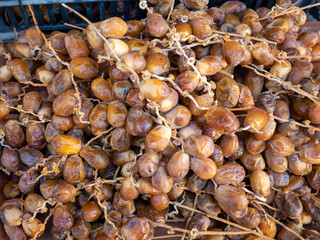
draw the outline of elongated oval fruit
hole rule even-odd
[[[66,155],[71,155],[76,154],[80,152],[82,143],[81,140],[75,137],[68,135],[57,135],[52,139],[51,143],[56,153]]]

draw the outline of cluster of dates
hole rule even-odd
[[[320,33],[299,29],[306,21],[306,14],[286,0],[280,0],[272,10],[266,8],[248,9],[241,1],[228,1],[220,7],[207,8],[208,0],[183,0],[174,8],[171,0],[149,2],[155,5],[151,10],[143,0],[139,5],[148,11],[147,20],[132,20],[126,23],[122,19],[115,17],[91,24],[84,31],[74,30],[64,33],[57,30],[46,36],[35,26],[20,33],[14,42],[0,45],[1,54],[0,65],[1,94],[0,103],[0,143],[1,169],[11,177],[2,190],[7,199],[0,206],[0,216],[9,240],[35,239],[42,236],[49,227],[49,236],[54,239],[130,240],[153,239],[155,227],[163,227],[182,233],[181,238],[234,240],[271,239],[285,240],[308,239],[319,239],[320,209],[320,103],[318,99],[320,85]],[[167,226],[166,221],[187,222],[185,229]]]

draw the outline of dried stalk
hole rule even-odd
[[[317,131],[319,131],[320,133],[320,129],[319,127],[315,127],[311,125],[298,122],[292,119],[285,119],[272,115],[271,118],[272,118],[279,121],[283,122],[287,122],[293,125],[295,125],[305,128],[309,128],[312,132]]]
[[[243,65],[243,67],[253,70],[257,75],[264,77],[272,81],[274,81],[278,83],[282,86],[283,86],[285,90],[290,90],[308,98],[312,101],[316,103],[318,103],[317,101],[318,97],[316,97],[304,91],[293,85],[292,84],[291,82],[286,82],[277,77],[273,75],[267,71],[256,66],[252,64],[252,66],[247,65]]]
[[[51,198],[47,199],[47,200],[43,202],[41,206],[38,205],[38,207],[33,214],[33,216],[29,219],[31,220],[35,218],[36,218],[36,216],[42,209],[46,209],[47,211],[46,204],[49,203],[50,205],[54,205],[55,203],[52,198]]]
[[[50,218],[53,214],[53,213],[56,208],[57,207],[63,203],[58,202],[52,210],[51,208],[49,215],[45,218],[44,222],[41,226],[39,230],[36,234],[31,240],[35,240],[37,239],[39,234],[44,231],[47,223]]]
[[[105,221],[109,223],[109,224],[113,226],[113,227],[116,231],[116,235],[121,239],[121,236],[119,234],[118,229],[113,222],[108,219],[108,211],[107,213],[108,202],[101,203],[100,199],[98,195],[96,195],[96,198],[98,202],[98,205],[103,209]],[[100,190],[101,193],[101,191],[96,185],[95,187],[95,188]]]
[[[198,232],[199,234],[200,235],[214,235],[212,236],[217,235],[244,235],[249,234],[252,232],[250,231],[241,231],[233,232],[223,231],[225,232],[217,231],[202,231]]]
[[[195,210],[198,202],[198,200],[199,195],[197,192],[195,198],[193,205],[193,207]],[[188,225],[191,220],[194,213],[194,211],[191,211],[191,213],[189,217],[188,218],[185,229],[186,229]],[[187,233],[183,233],[183,237],[182,235],[181,240],[183,240],[185,238],[185,234]]]
[[[251,230],[247,231],[230,232],[226,231],[220,232],[222,231],[197,231],[196,229],[192,229],[196,231],[194,231],[181,228],[168,225],[168,224],[154,222],[150,220],[148,220],[150,224],[156,227],[159,227],[168,229],[172,232],[176,232],[174,231],[185,233],[183,234],[188,234],[193,237],[196,237],[202,235],[210,235],[214,236],[225,235],[244,235],[249,234],[253,232],[258,233],[256,232]],[[263,235],[265,239],[271,239],[267,237]],[[173,235],[167,235],[171,237]]]
[[[4,143],[5,139],[5,134],[4,130],[0,128],[0,144],[1,146],[9,148],[11,150],[19,151],[17,150],[19,149],[13,148],[10,146]]]
[[[242,35],[233,33],[224,32],[216,30],[212,30],[212,32],[217,33],[222,35],[226,35],[236,37],[243,38],[241,39],[246,38]],[[273,45],[277,45],[277,43],[266,39],[263,39],[255,37],[254,37],[249,36],[245,37],[255,41],[265,42]]]
[[[182,49],[187,49],[198,46],[204,46],[204,43],[202,42],[198,42],[194,43],[186,45],[181,46]],[[181,49],[178,47],[173,47],[165,49],[160,49],[164,52],[166,52],[174,50]],[[209,41],[206,45],[208,45],[216,43],[220,43],[223,41],[219,40],[211,40],[213,41]]]
[[[151,73],[147,71],[142,71],[143,74],[148,75],[152,77],[157,78],[157,79],[170,82],[171,85],[184,97],[186,97],[190,99],[195,105],[198,109],[203,110],[207,110],[210,108],[208,107],[201,107],[195,99],[188,93],[183,91],[172,79],[168,77],[164,77],[154,74]]]
[[[268,204],[264,202],[260,202],[255,200],[251,201],[254,203],[263,205],[270,209],[274,211],[278,211],[276,212],[280,211],[280,210],[276,208],[271,206]]]
[[[286,226],[286,225],[279,221],[275,218],[272,216],[268,214],[266,214],[267,216],[268,217],[275,221],[275,222],[288,231],[292,233],[301,240],[305,240],[304,238],[294,231]]]
[[[248,193],[254,197],[255,198],[263,202],[266,202],[266,198],[263,197],[258,195],[244,187],[241,187],[242,190]]]
[[[184,235],[175,234],[171,235],[169,234],[167,235],[158,236],[151,238],[154,240],[158,239],[162,239],[173,238],[181,237]]]
[[[170,204],[175,205],[179,205],[180,208],[184,208],[184,209],[192,211],[205,215],[210,218],[223,223],[228,224],[232,226],[236,227],[242,230],[246,231],[251,234],[253,234],[259,237],[271,240],[275,240],[274,239],[266,236],[250,229],[244,227],[240,225],[222,218],[210,215],[205,212],[195,209],[191,207],[187,206],[174,202],[170,201]]]
[[[288,14],[297,12],[297,11],[306,9],[314,7],[320,5],[320,1],[319,3],[317,3],[309,5],[299,8],[293,6],[289,8],[284,10],[283,12],[277,13],[279,6],[277,5],[274,7],[272,9],[265,17],[259,18],[259,21],[264,20],[271,18],[273,19],[274,18]]]
[[[61,172],[60,168],[59,167],[62,162],[66,161],[67,157],[66,155],[63,155],[61,159],[57,162],[59,163],[53,163],[53,168],[52,170],[48,170],[48,168],[46,167],[43,168],[40,175],[34,180],[36,181],[31,182],[26,183],[28,184],[34,184],[39,181],[41,177],[45,176],[52,173],[57,173]]]
[[[22,113],[29,114],[36,117],[40,120],[40,124],[41,123],[51,122],[51,120],[49,120],[42,117],[44,116],[40,116],[31,111],[24,110],[22,107],[22,105],[18,105],[17,107],[11,106],[9,104],[3,97],[2,95],[0,98],[0,101],[2,101],[11,109],[18,111],[20,113]]]
[[[110,129],[100,132],[99,134],[88,141],[85,145],[85,148],[87,146],[94,141],[105,134],[106,134],[113,130],[114,128],[115,127],[111,127]]]
[[[175,1],[173,0],[171,0],[170,10],[167,17],[167,21],[169,21],[171,16],[171,14],[173,10]]]
[[[27,173],[28,174],[34,171],[36,171],[42,166],[46,163],[52,158],[58,156],[56,155],[52,155],[47,158],[44,158],[42,162],[35,164],[36,165],[30,168],[25,172],[21,171],[18,171],[19,174]],[[63,155],[62,156],[63,158]]]
[[[309,55],[300,55],[296,56],[278,56],[279,59],[295,59],[304,58],[311,59],[311,56]]]
[[[68,23],[63,23],[67,26],[72,27],[78,29],[82,31],[85,31],[85,29],[81,27]]]
[[[228,72],[223,70],[220,70],[217,72],[231,78],[234,78],[234,75]]]
[[[184,233],[190,234],[190,230],[185,229],[177,227],[171,226],[167,224],[162,223],[154,222],[148,219],[148,222],[152,225],[156,227],[160,227],[168,229],[172,231],[176,231]]]

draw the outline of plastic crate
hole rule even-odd
[[[143,19],[147,13],[139,8],[139,0],[125,0],[121,1],[113,0],[87,0],[83,1],[79,0],[0,0],[0,40],[7,42],[14,40],[16,36],[16,33],[33,25],[27,5],[28,3],[33,6],[34,12],[39,25],[40,29],[44,31],[65,30],[73,29],[63,23],[70,23],[77,26],[86,28],[87,24],[78,17],[59,4],[61,3],[70,4],[75,10],[79,11],[83,14],[90,20],[94,22],[100,21],[112,16],[116,16],[121,17],[127,21],[131,19]],[[275,4],[275,0],[243,0],[249,8],[255,9],[262,6],[270,8]],[[319,20],[319,15],[320,7],[306,10],[314,15],[309,20]],[[229,0],[210,0],[208,7],[211,7],[215,5],[221,5]],[[314,3],[320,0],[300,0],[298,6],[303,6]]]

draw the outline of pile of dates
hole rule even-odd
[[[68,32],[54,31],[49,34],[41,32],[37,25],[19,33],[15,41],[0,45],[0,149],[1,169],[8,179],[2,190],[6,200],[0,204],[0,217],[9,240],[41,239],[125,240],[169,239],[173,236],[179,239],[224,240],[252,240],[269,239],[286,240],[319,239],[320,209],[320,32],[310,31],[305,27],[306,13],[288,0],[279,0],[272,9],[262,7],[254,10],[239,1],[229,1],[218,7],[207,8],[209,0],[182,0],[177,6],[170,0],[141,0],[139,6],[147,11],[147,19],[125,21],[115,16],[96,23],[90,23],[86,29],[76,29]]]

